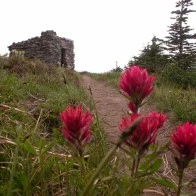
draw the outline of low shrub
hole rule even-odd
[[[168,81],[177,85],[185,89],[189,87],[189,86],[195,88],[196,86],[196,69],[192,69],[184,70],[182,69],[178,66],[174,64],[170,64],[166,66],[162,73],[162,76],[164,80]]]

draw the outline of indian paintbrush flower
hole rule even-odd
[[[189,162],[196,157],[196,125],[191,124],[188,122],[180,126],[178,126],[176,130],[173,134],[171,138],[175,152],[176,155],[175,158],[177,164],[179,169],[183,169],[188,166]]]
[[[178,185],[177,196],[179,196],[181,192],[183,175],[184,173],[184,169],[189,166],[190,161],[196,157],[196,125],[191,124],[188,122],[180,126],[178,126],[176,130],[173,134],[171,138],[173,145],[173,150],[174,158],[176,162],[178,168],[178,172],[179,180]]]
[[[64,125],[63,132],[65,138],[76,147],[80,154],[82,153],[82,150],[85,145],[91,140],[91,135],[90,126],[91,126],[93,122],[93,118],[91,114],[88,112],[84,112],[84,110],[80,107],[78,106],[74,108],[70,106],[64,111],[60,114],[61,118],[62,121]]]
[[[161,128],[166,120],[166,116],[165,115],[154,112],[153,112],[143,119],[143,120],[131,136],[127,139],[126,144],[129,146],[134,148],[138,150],[140,155],[142,155],[148,148],[150,144],[155,143],[156,138],[158,131],[159,128]],[[136,119],[142,115],[138,114],[133,114],[128,117],[124,118],[123,118],[122,122],[119,127],[121,132],[123,132],[127,130],[134,121]]]
[[[134,113],[137,113],[137,111],[144,99],[150,95],[152,93],[153,89],[153,83],[155,79],[154,77],[148,75],[148,73],[146,69],[143,69],[137,66],[133,66],[126,70],[121,77],[120,83],[120,87],[122,91],[123,95],[124,95],[129,99],[131,103],[129,105],[130,110]]]

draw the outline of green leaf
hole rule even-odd
[[[170,145],[170,141],[167,143],[162,147],[158,150],[157,151],[155,146],[154,149],[155,151],[153,153],[149,154],[145,157],[145,160],[144,163],[139,167],[143,170],[147,170],[149,169],[149,165],[156,159],[157,159],[158,156],[163,153],[167,150],[169,145]]]
[[[41,154],[44,147],[46,143],[44,139],[41,139],[39,143],[39,153]]]
[[[177,188],[177,185],[175,183],[168,179],[164,178],[158,178],[152,177],[151,179],[158,184],[164,186],[168,188],[174,189],[176,192]]]
[[[149,164],[151,165],[142,165],[142,170],[140,167],[140,171],[141,171],[139,176],[140,178],[151,175],[158,171],[162,164],[162,159],[158,158],[160,159],[155,160],[154,163]]]
[[[196,159],[195,159],[191,160],[191,162],[189,164],[189,169],[191,167],[195,167],[196,163]]]
[[[57,143],[61,145],[62,147],[65,143],[65,141],[64,137],[60,131],[56,129],[53,130],[54,136],[55,140],[56,138]]]
[[[41,153],[42,154],[43,154],[49,151],[50,149],[51,151],[51,149],[56,143],[56,141],[54,139],[53,141],[49,143],[49,144],[44,147]]]
[[[144,180],[140,185],[140,189],[147,189],[155,187],[155,185],[151,182],[147,180]]]
[[[35,149],[34,146],[30,145],[32,144],[30,143],[27,141],[22,145],[24,149],[32,155],[36,155],[37,154]]]
[[[150,167],[150,172],[154,173],[158,171],[162,164],[162,159],[157,159],[152,165],[151,169]]]
[[[28,186],[29,184],[29,178],[25,172],[22,172],[20,175],[20,180],[25,190]]]

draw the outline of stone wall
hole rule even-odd
[[[31,59],[39,59],[51,65],[60,65],[64,67],[68,67],[74,69],[74,45],[72,40],[64,38],[58,37],[54,31],[44,31],[46,32],[42,32],[40,37],[36,37],[26,40],[28,41],[23,41],[18,43],[14,43],[10,46],[8,47],[10,51],[15,50],[21,51],[25,51],[25,52],[24,56]]]

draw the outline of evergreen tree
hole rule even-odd
[[[151,44],[147,44],[147,46],[143,49],[138,57],[136,56],[135,56],[132,58],[134,59],[129,61],[129,66],[136,64],[142,66],[140,67],[146,68],[149,70],[147,71],[153,72],[158,70],[162,70],[168,61],[167,55],[164,55],[163,52],[164,50],[162,46],[162,43],[159,38],[158,38],[154,36],[151,41]]]
[[[169,52],[171,55],[172,59],[174,59],[178,64],[181,68],[186,69],[191,66],[195,63],[196,46],[196,42],[190,42],[196,39],[196,34],[191,34],[192,29],[190,27],[187,23],[188,18],[188,14],[192,12],[196,12],[195,10],[191,10],[189,7],[193,5],[192,0],[179,0],[176,4],[176,10],[170,13],[175,15],[175,17],[171,17],[171,19],[175,20],[175,22],[169,26],[169,36],[166,37],[166,48]]]

